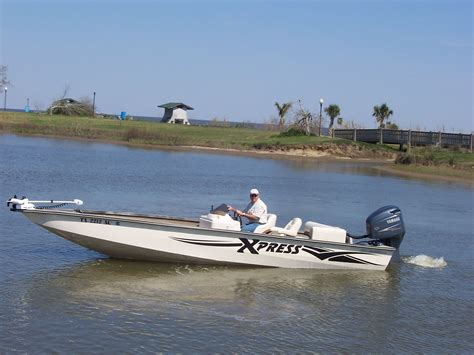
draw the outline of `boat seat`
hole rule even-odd
[[[304,233],[312,239],[316,239],[317,240],[334,242],[345,243],[346,239],[347,232],[343,229],[338,227],[332,226],[310,221],[305,223],[304,229]]]
[[[263,233],[268,230],[269,230],[276,225],[277,217],[275,214],[268,214],[266,215],[267,219],[267,222],[264,224],[258,226],[254,231],[254,233]]]
[[[292,218],[286,226],[282,228],[278,227],[273,227],[269,230],[272,232],[281,235],[296,236],[298,232],[302,225],[302,220],[299,218]]]

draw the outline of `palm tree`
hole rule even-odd
[[[330,105],[324,109],[324,111],[329,117],[330,119],[329,130],[330,132],[334,124],[334,120],[340,115],[340,110],[339,106],[335,104],[332,104]]]
[[[393,111],[388,107],[386,103],[384,103],[380,106],[374,106],[374,111],[372,115],[376,118],[376,122],[380,123],[379,124],[379,128],[384,128],[385,126],[385,122],[384,124],[385,119],[386,119],[393,114]]]
[[[291,102],[285,103],[282,105],[281,105],[277,102],[275,102],[275,107],[277,108],[279,117],[279,129],[282,130],[285,124],[285,117],[289,110],[292,106],[292,104]]]

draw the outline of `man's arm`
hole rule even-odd
[[[228,205],[228,210],[231,211],[235,212],[238,216],[243,217],[245,217],[249,219],[249,221],[256,222],[259,220],[259,217],[251,213],[242,211],[234,208],[235,207],[229,206]]]
[[[247,212],[242,212],[242,217],[245,217],[250,220],[248,221],[254,222],[258,222],[260,218],[257,216],[251,213]]]

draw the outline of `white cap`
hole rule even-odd
[[[256,189],[254,188],[250,190],[250,194],[254,194],[259,195],[259,191]]]

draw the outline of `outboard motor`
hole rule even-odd
[[[405,228],[401,211],[398,207],[391,205],[380,208],[371,214],[366,220],[367,237],[370,239],[376,240],[387,246],[393,247],[397,249],[399,248],[405,234]]]
[[[405,234],[405,228],[401,211],[398,207],[391,205],[390,205],[379,208],[366,218],[366,226],[367,234],[358,236],[347,233],[347,237],[348,237],[354,240],[362,240],[355,244],[383,245],[392,247],[398,249],[400,246]]]

